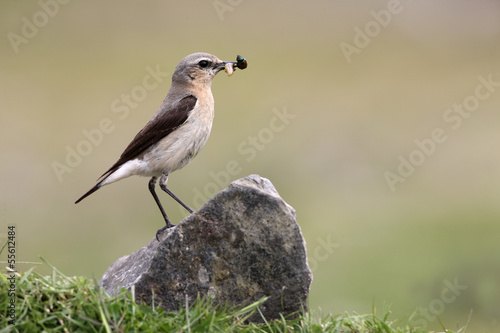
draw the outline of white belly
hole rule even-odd
[[[148,148],[142,156],[124,163],[119,169],[105,179],[102,185],[110,184],[119,180],[133,175],[137,175],[150,177],[155,176],[159,177],[163,174],[167,175],[185,166],[196,156],[207,141],[211,130],[214,115],[213,104],[210,108],[205,105],[206,112],[199,112],[200,105],[197,105],[191,113],[185,123],[179,127],[155,144]]]
[[[154,174],[168,174],[183,167],[189,163],[191,159],[196,156],[207,141],[210,134],[212,124],[202,124],[191,121],[186,123],[167,136],[154,146],[143,156],[142,161],[152,167]],[[151,174],[145,174],[148,176]]]

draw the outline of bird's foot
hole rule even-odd
[[[175,225],[170,223],[170,224],[167,225],[157,230],[156,237],[157,241],[159,241],[159,236],[167,229],[174,227]]]

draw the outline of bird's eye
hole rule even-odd
[[[200,67],[204,68],[208,66],[209,62],[205,60],[201,60],[198,64]]]

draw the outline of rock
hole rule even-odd
[[[282,199],[270,181],[257,175],[252,175],[235,181],[208,201],[203,207],[183,220],[175,227],[165,231],[158,242],[155,238],[138,251],[119,259],[109,267],[99,282],[109,294],[114,295],[120,287],[129,289],[134,285],[136,298],[150,304],[154,296],[155,305],[160,304],[166,311],[175,311],[188,300],[192,302],[199,296],[209,296],[216,304],[245,306],[265,296],[270,298],[259,308],[266,319],[277,319],[307,308],[307,298],[312,278],[312,274],[307,264],[305,243],[296,220],[295,210]],[[256,322],[262,321],[260,314],[256,313],[249,320]]]

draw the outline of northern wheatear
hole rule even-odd
[[[152,177],[149,182],[149,189],[163,216],[166,225],[157,231],[156,238],[164,230],[173,226],[167,216],[155,191],[155,186],[159,177],[160,187],[187,210],[192,213],[192,209],[184,203],[166,187],[169,174],[185,166],[191,159],[195,157],[205,144],[209,136],[214,116],[214,101],[211,89],[212,80],[218,72],[225,68],[229,76],[235,68],[246,69],[246,61],[242,56],[237,56],[237,62],[228,62],[219,60],[216,56],[205,53],[195,53],[185,57],[176,67],[172,76],[172,84],[160,108],[126,148],[116,163],[97,180],[97,184],[75,202],[79,202],[103,186],[133,175]]]

